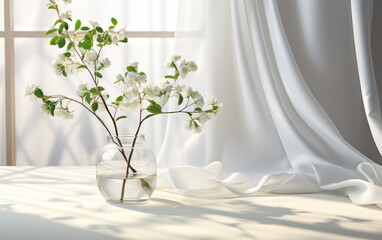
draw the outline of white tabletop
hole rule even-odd
[[[251,196],[214,199],[185,197],[170,190],[157,189],[148,203],[140,205],[112,205],[105,202],[98,191],[95,180],[95,167],[0,167],[0,240],[42,240],[105,239],[109,240],[124,239],[266,239],[382,239],[382,210],[375,206],[357,206],[349,202],[348,198],[327,193],[313,194],[291,194],[287,195],[259,194]]]

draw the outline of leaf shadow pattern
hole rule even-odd
[[[49,220],[33,214],[18,213],[10,211],[4,211],[0,208],[0,231],[2,240],[12,240],[25,239],[26,237],[31,240],[38,239],[51,239],[53,235],[55,240],[65,240],[72,239],[74,235],[76,239],[109,240],[122,240],[122,239],[103,233],[77,228],[59,223],[59,221]]]
[[[159,221],[165,222],[171,224],[186,224],[199,220],[217,223],[224,227],[233,227],[241,231],[241,238],[250,239],[257,239],[258,237],[252,232],[248,232],[248,228],[241,226],[245,224],[274,225],[287,227],[290,229],[303,229],[311,232],[326,233],[336,236],[340,239],[354,238],[380,240],[382,235],[382,230],[376,229],[376,232],[369,232],[345,227],[347,222],[360,223],[368,223],[372,220],[337,215],[339,216],[326,216],[325,221],[320,221],[312,223],[291,220],[288,216],[301,216],[310,212],[308,212],[286,207],[275,207],[256,204],[252,201],[250,197],[243,198],[231,199],[223,204],[225,208],[215,208],[214,206],[222,206],[222,199],[216,199],[216,202],[212,201],[200,202],[196,204],[189,205],[157,198],[152,199],[151,203],[143,205],[123,205],[113,204],[114,206],[134,211],[142,212],[150,214],[150,218],[145,219],[145,224],[155,223]],[[227,217],[235,221],[227,222],[226,220],[220,221],[220,216]],[[207,237],[201,237],[197,239],[212,239]],[[288,239],[287,235],[284,239]]]

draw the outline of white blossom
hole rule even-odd
[[[111,66],[111,60],[110,62],[109,58],[104,58],[106,59],[101,60],[101,62],[104,66],[104,68],[107,68]]]
[[[219,103],[218,107],[216,111],[218,113],[219,113],[223,110],[224,106],[223,103]]]
[[[154,99],[155,97],[159,96],[160,92],[160,88],[152,83],[153,82],[147,82],[143,85],[143,89],[146,94],[146,97],[150,99]]]
[[[196,126],[198,127],[195,126],[193,130],[194,133],[199,134],[203,131],[202,130],[201,126]]]
[[[199,97],[195,100],[196,104],[199,108],[202,108],[204,105],[204,100],[202,96]]]
[[[185,84],[181,83],[176,85],[175,84],[175,88],[178,93],[182,92],[182,90],[183,92],[185,88]]]
[[[77,30],[73,36],[73,42],[77,44],[85,37],[86,33],[87,32],[78,31]],[[74,47],[72,47],[70,51],[74,51]]]
[[[73,119],[74,116],[72,112],[70,112],[66,109],[62,108],[56,108],[55,111],[55,116],[61,117],[68,120],[71,119]]]
[[[165,60],[164,65],[166,68],[171,68],[171,66],[172,62],[168,61],[166,61]]]
[[[65,4],[69,4],[72,3],[72,0],[62,0]]]
[[[180,63],[179,72],[181,77],[184,78],[186,77],[189,72],[197,71],[198,70],[198,66],[197,65],[194,61],[182,59],[182,61]]]
[[[68,70],[66,72],[69,74],[77,74],[79,71],[78,67],[82,65],[77,63],[71,63],[73,64],[69,64],[66,69]]]
[[[213,105],[217,104],[217,100],[214,96],[210,96],[205,99],[207,101],[205,101],[207,105]]]
[[[184,97],[189,97],[193,91],[194,90],[190,87],[187,87],[183,89],[182,94]]]
[[[192,99],[193,98],[195,100],[201,97],[202,97],[200,93],[197,91],[191,91],[190,95]]]
[[[162,107],[168,102],[169,98],[170,97],[166,94],[163,95],[155,98],[155,102]]]
[[[56,75],[59,76],[61,75],[62,71],[60,64],[57,64],[56,62],[52,64],[53,69]]]
[[[117,81],[123,80],[125,78],[120,74],[119,73],[116,77]]]
[[[32,101],[36,101],[37,99],[37,98],[34,93],[35,89],[36,89],[37,85],[33,83],[29,83],[31,84],[28,84],[24,90],[24,96],[28,98],[28,99]]]
[[[96,53],[91,51],[92,52],[88,52],[85,57],[85,60],[89,62],[92,62],[96,60],[97,59],[97,55]]]
[[[42,104],[41,107],[41,111],[44,115],[49,116],[50,114],[49,106],[45,104]]]
[[[138,73],[134,72],[128,72],[127,77],[126,75],[127,80],[131,81],[135,81]]]
[[[168,59],[169,62],[176,62],[181,59],[181,56],[179,55],[173,54],[169,56]]]
[[[75,94],[79,96],[79,97],[83,97],[83,93],[86,89],[87,91],[87,83],[82,83],[77,86],[77,91],[76,89]]]
[[[111,37],[112,39],[112,43],[114,43],[114,44],[118,42],[118,37],[116,35],[112,35]]]
[[[118,37],[116,38],[120,41],[124,40],[126,37],[125,32],[125,28],[123,28],[119,30],[116,36]]]
[[[199,121],[202,125],[203,124],[205,123],[212,118],[211,114],[207,113],[202,113],[199,117]]]
[[[93,28],[95,28],[99,26],[100,25],[97,21],[91,20],[87,21],[92,25]]]
[[[196,124],[192,121],[188,121],[185,125],[184,127],[188,130],[190,130],[194,132],[195,133],[201,133],[202,131],[202,130],[201,126],[198,125],[197,127]]]
[[[139,63],[140,62],[133,62],[129,65],[135,68],[137,68]]]
[[[190,72],[197,71],[198,69],[198,68],[197,64],[193,61],[188,61],[187,63],[188,71]]]
[[[67,11],[61,13],[61,17],[64,21],[65,20],[72,17],[72,13],[71,10],[67,10]]]
[[[119,104],[123,107],[128,111],[131,111],[137,109],[139,106],[139,99],[133,99],[129,101],[123,101]]]
[[[138,74],[137,73],[136,78],[139,83],[143,83],[146,82],[146,78],[147,78],[145,74],[140,75],[142,74]]]
[[[181,66],[179,70],[180,75],[183,79],[187,76],[188,72],[188,67],[186,66]]]

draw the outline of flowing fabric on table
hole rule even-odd
[[[347,196],[356,204],[382,204],[382,167],[363,154],[344,137],[346,122],[342,124],[340,119],[336,119],[336,112],[350,107],[338,108],[337,101],[327,104],[325,94],[332,89],[317,90],[318,82],[328,80],[341,89],[355,93],[343,104],[354,104],[349,122],[361,116],[369,142],[366,147],[370,146],[379,157],[378,149],[382,152],[382,131],[380,106],[370,47],[372,1],[354,0],[335,1],[301,0],[287,1],[265,0],[180,0],[175,52],[196,61],[200,67],[198,73],[190,75],[189,84],[200,89],[203,94],[212,94],[224,103],[223,113],[206,124],[202,134],[194,135],[182,129],[185,118],[169,115],[164,142],[158,157],[161,180],[160,184],[166,184],[188,195],[203,196],[218,196],[230,194],[251,194],[259,191],[277,193],[302,193],[332,190]],[[294,26],[301,35],[298,47],[290,43],[286,33],[287,25],[283,20],[293,20],[296,15],[281,16],[280,8],[292,7],[299,20]],[[329,39],[338,39],[343,41],[337,44]],[[342,26],[336,17],[348,25]],[[289,34],[293,36],[293,28],[289,28]],[[341,92],[337,96],[341,102]]]

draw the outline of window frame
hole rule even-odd
[[[4,49],[5,91],[5,110],[6,148],[6,166],[16,166],[16,137],[15,110],[15,38],[46,38],[44,31],[14,31],[14,0],[4,0],[4,30],[0,32],[0,38],[4,39]],[[175,31],[126,31],[127,38],[175,38]]]

